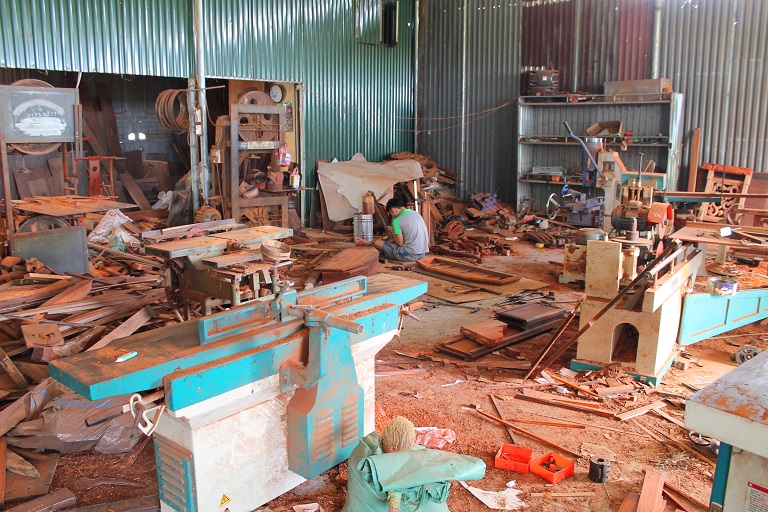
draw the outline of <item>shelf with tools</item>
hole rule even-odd
[[[576,135],[588,137],[588,130],[597,123],[615,126],[613,130],[592,132],[594,137],[601,140],[605,148],[617,151],[628,168],[635,169],[640,165],[641,153],[644,162],[655,161],[655,172],[666,173],[669,190],[676,190],[680,157],[683,94],[673,93],[663,100],[616,102],[609,101],[559,102],[542,101],[541,97],[519,97],[518,102],[518,160],[516,172],[518,203],[522,197],[535,199],[536,209],[544,206],[552,189],[551,185],[561,186],[565,184],[579,188],[582,168],[587,164],[583,149],[577,141],[568,138],[563,122],[568,122]],[[560,181],[553,180],[552,176],[559,177]],[[581,190],[587,192],[585,185]]]

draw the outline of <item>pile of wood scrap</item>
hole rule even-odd
[[[155,265],[139,270],[132,268],[131,254],[120,253],[116,256],[101,256],[95,260],[105,265],[87,274],[57,274],[34,259],[25,261],[11,255],[0,262],[0,366],[4,371],[0,376],[0,436],[0,458],[10,470],[0,488],[0,502],[26,499],[46,494],[58,461],[58,454],[38,454],[19,449],[7,450],[5,434],[30,415],[30,395],[50,383],[47,362],[86,350],[94,350],[135,332],[179,322],[180,317],[166,306],[164,290],[158,286],[162,277]]]
[[[503,237],[485,232],[467,231],[464,222],[460,220],[451,220],[435,232],[435,244],[430,248],[430,252],[443,255],[469,259],[481,264],[484,256],[503,255],[507,256],[513,254],[512,244]]]
[[[427,155],[416,154],[408,152],[398,152],[390,155],[390,158],[396,160],[414,160],[420,163],[424,176],[422,180],[422,186],[427,186],[437,184],[453,187],[457,183],[458,177],[456,172],[440,166]]]

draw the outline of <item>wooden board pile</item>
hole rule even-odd
[[[29,414],[30,392],[48,382],[48,362],[82,351],[101,348],[116,340],[138,331],[177,323],[181,318],[166,306],[164,290],[159,285],[162,279],[158,264],[155,268],[137,270],[131,267],[133,254],[101,256],[94,261],[103,263],[103,267],[86,274],[56,274],[35,259],[25,260],[10,256],[0,260],[0,366],[4,370],[0,377],[0,458],[9,469],[6,480],[0,483],[0,502],[27,499],[47,493],[59,455],[37,454],[16,448],[6,449],[6,434]]]
[[[416,154],[404,151],[391,154],[390,158],[396,160],[414,160],[420,163],[424,176],[422,180],[422,186],[427,186],[437,184],[443,185],[451,187],[455,186],[458,180],[457,172],[441,167],[427,155]]]

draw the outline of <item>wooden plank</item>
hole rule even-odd
[[[378,259],[379,253],[376,248],[369,246],[356,246],[344,250],[335,256],[316,267],[316,270],[323,272],[343,272],[369,265],[373,261]]]
[[[132,334],[154,317],[154,311],[151,306],[147,305],[137,312],[132,315],[131,317],[92,346],[86,351],[96,350],[104,347],[116,339],[122,338]]]
[[[25,375],[31,379],[33,383],[38,383],[49,377],[48,364],[38,364],[18,361],[16,364],[19,370]]]
[[[106,199],[88,198],[69,196],[54,198],[38,198],[27,200],[23,202],[14,202],[14,207],[20,210],[27,212],[61,217],[68,216],[83,215],[87,213],[103,212],[112,209],[116,209],[131,208],[137,206],[129,203],[123,203]]]
[[[501,408],[499,405],[498,400],[493,394],[489,395],[492,402],[497,413],[500,418],[506,421],[507,419],[503,413]],[[513,429],[507,426],[504,426],[513,444],[516,444],[516,440],[515,438]]]
[[[70,510],[67,512],[156,512],[160,512],[160,501],[158,495],[149,496],[129,499],[107,503],[88,506]]]
[[[28,386],[26,379],[15,364],[1,347],[0,350],[0,365],[13,380],[18,389],[26,389]]]
[[[662,491],[663,496],[667,497],[669,501],[671,501],[677,508],[686,512],[693,512],[693,510],[676,498],[674,495],[670,494],[666,487]]]
[[[7,436],[4,435],[0,437],[0,508],[4,507],[5,503],[6,472],[7,458]]]
[[[67,288],[58,294],[44,302],[41,306],[50,306],[58,304],[64,304],[82,300],[89,295],[92,289],[93,281],[89,279],[85,279],[77,282]]]
[[[688,185],[687,190],[691,192],[695,192],[696,188],[698,173],[701,140],[702,128],[694,128],[692,135],[689,162]]]
[[[637,512],[657,512],[662,501],[662,490],[664,486],[664,477],[656,471],[648,470],[646,472],[639,499],[637,508]]]
[[[151,210],[152,208],[149,202],[141,189],[130,174],[126,173],[121,173],[119,176],[124,187],[128,192],[132,199],[134,200],[141,210]]]
[[[31,348],[40,347],[60,346],[64,344],[64,340],[59,326],[54,324],[46,323],[40,323],[38,324],[22,324],[21,329],[24,341],[27,347]]]
[[[219,256],[201,259],[203,264],[214,268],[221,268],[236,264],[258,261],[262,259],[262,253],[256,250],[247,250],[241,251],[228,252]]]
[[[580,453],[570,450],[555,443],[545,438],[536,435],[530,432],[508,422],[487,413],[476,408],[476,412],[487,418],[502,424],[511,429],[534,439],[546,445],[550,446],[575,457],[578,459],[582,457]]]
[[[677,425],[687,431],[689,430],[685,426],[684,422],[658,409],[654,409],[653,412],[658,415],[667,420]]]
[[[605,387],[597,387],[593,389],[600,397],[604,397],[617,394],[623,394],[630,393],[635,391],[635,386],[631,384],[627,384],[625,385],[621,385]]]
[[[663,400],[659,400],[650,404],[628,411],[622,413],[616,414],[616,418],[620,421],[626,421],[626,420],[640,416],[654,410],[662,408],[666,406],[666,404]]]
[[[638,505],[640,496],[638,493],[628,493],[625,497],[618,511],[619,512],[637,512]]]
[[[73,506],[76,502],[76,497],[72,492],[65,488],[61,488],[51,493],[36,499],[32,500],[8,510],[7,512],[45,512],[53,510],[59,510]]]
[[[507,327],[506,323],[496,320],[487,320],[479,323],[466,324],[460,327],[460,332],[466,336],[484,345],[491,346],[495,346],[503,340],[505,328]]]
[[[107,147],[111,156],[122,157],[123,155],[122,148],[120,144],[116,118],[112,103],[110,92],[106,83],[96,83],[96,90],[99,97],[99,102],[104,123],[104,134]],[[115,164],[119,169],[123,170],[122,162],[117,162],[116,160]]]
[[[709,504],[684,491],[680,488],[673,485],[668,482],[664,482],[664,486],[678,494],[692,503],[704,509],[709,509]]]
[[[551,378],[573,389],[588,395],[599,398],[599,395],[593,391],[577,384],[552,373]]]
[[[614,418],[615,414],[611,411],[597,408],[594,408],[578,405],[571,403],[543,399],[535,396],[531,396],[523,393],[519,393],[514,396],[516,398],[532,402],[578,411],[605,417]]]
[[[443,275],[460,278],[469,281],[482,283],[492,285],[502,285],[514,282],[521,279],[519,277],[478,266],[462,263],[444,258],[434,257],[432,258],[423,258],[417,262],[420,267],[430,272]]]

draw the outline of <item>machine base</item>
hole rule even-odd
[[[155,444],[162,512],[187,512],[226,509],[230,512],[249,512],[304,482],[304,478],[288,469],[288,441],[287,406],[295,392],[280,393],[277,374],[179,411],[158,422]],[[397,331],[390,331],[352,346],[358,382],[365,392],[364,436],[373,431],[375,426],[374,357],[392,338]]]

